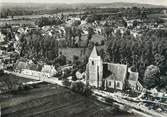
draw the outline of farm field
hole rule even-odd
[[[5,117],[47,117],[45,116],[54,117],[102,117],[102,116],[106,117],[110,117],[113,115],[112,117],[118,117],[114,114],[115,112],[119,113],[117,108],[115,107],[110,105],[106,105],[102,103],[87,97],[82,96],[73,92],[68,89],[55,85],[44,83],[45,84],[40,84],[38,88],[36,88],[24,91],[14,94],[3,94],[4,99],[3,97],[0,101],[2,116]],[[126,117],[125,114],[119,114],[121,115],[119,117]],[[126,114],[129,117],[133,117],[133,115]],[[3,95],[0,95],[1,98],[2,96]]]
[[[1,26],[7,23],[8,24],[17,24],[21,25],[26,24],[30,24],[34,25],[35,21],[34,23],[34,20],[26,20],[23,19],[19,20],[9,20],[5,21],[5,20],[0,21],[0,26]]]
[[[63,15],[75,14],[79,14],[83,12],[71,11],[66,11],[64,12],[53,14],[41,14],[27,15],[22,15],[14,16],[13,19],[20,19],[25,18],[32,19],[36,19],[42,17],[53,17],[54,16],[55,17],[62,14],[63,13]],[[0,18],[0,19],[4,19],[8,20],[8,18]]]

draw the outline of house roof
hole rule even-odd
[[[27,65],[27,69],[32,70],[38,71],[38,65],[33,63],[28,63]]]
[[[15,65],[16,69],[20,70],[25,69],[33,70],[38,71],[40,71],[42,66],[38,64],[30,63],[29,63],[26,61],[17,61]]]
[[[125,80],[127,72],[127,65],[121,64],[107,63],[103,63],[106,64],[107,64],[107,68],[110,73],[110,75],[111,77],[106,77],[109,81],[109,78],[112,80],[123,81]]]
[[[43,69],[42,67],[42,72],[48,73],[52,72],[56,72],[55,68],[53,66],[49,65],[44,65]]]
[[[116,78],[115,74],[110,74],[109,76],[104,79],[108,80],[115,80]]]
[[[96,58],[98,56],[96,47],[95,45],[90,55],[90,58]]]
[[[16,68],[16,69],[20,70],[25,69],[27,68],[27,64],[24,62],[18,61],[15,66]]]

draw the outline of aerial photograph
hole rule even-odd
[[[167,117],[167,0],[0,0],[0,117]]]

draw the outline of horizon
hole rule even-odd
[[[113,1],[107,0],[97,0],[99,1],[93,0],[69,0],[71,1],[65,0],[46,0],[48,1],[42,0],[6,0],[4,1],[0,0],[0,4],[13,3],[20,4],[18,3],[22,4],[26,3],[35,4],[98,4],[113,3],[130,3],[145,4],[158,5],[167,6],[167,1],[165,0],[139,0],[141,1],[135,0],[111,0]]]

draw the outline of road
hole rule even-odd
[[[152,116],[161,117],[167,117],[167,114],[165,113],[161,113],[154,110],[149,110],[146,106],[142,105],[139,105],[139,103],[134,103],[134,102],[123,99],[122,96],[119,95],[115,93],[116,94],[108,92],[107,92],[100,90],[95,89],[93,90],[94,94],[95,94],[99,96],[105,97],[111,99],[112,99],[121,104],[126,105],[133,109],[133,110],[137,110],[132,112],[137,112],[139,109],[142,113],[143,112]],[[147,116],[145,117],[149,117],[151,116]]]
[[[26,75],[19,73],[7,71],[5,69],[5,73],[7,73],[15,75],[19,77],[21,77],[34,80],[38,80],[42,81],[53,84],[57,84],[61,86],[63,86],[62,83],[62,81],[61,80],[57,80],[59,79],[55,77],[45,78],[41,78],[32,76]]]

